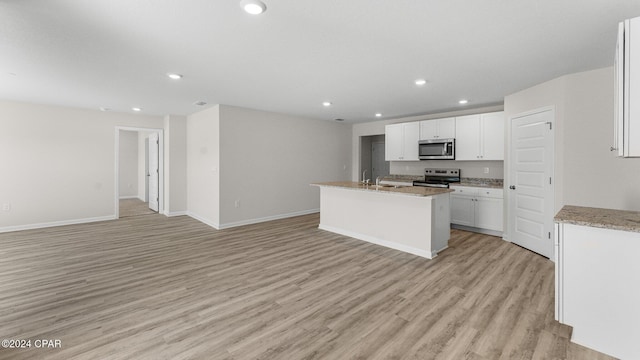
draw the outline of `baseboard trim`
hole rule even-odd
[[[135,195],[131,196],[120,196],[119,198],[120,200],[131,199],[141,199],[137,196]]]
[[[295,212],[265,217],[246,220],[235,222],[230,223],[220,224],[218,229],[225,229],[242,226],[260,223],[270,221],[288,218],[305,215],[317,213],[321,210],[319,209],[313,209],[309,210],[306,210]]]
[[[0,227],[0,233],[37,229],[70,225],[82,224],[87,223],[104,221],[115,220],[117,216],[113,215],[98,217],[68,220],[51,222],[31,224],[5,227]]]
[[[168,217],[184,216],[188,215],[188,212],[186,211],[179,211],[175,212],[164,212],[164,215]]]
[[[499,231],[492,230],[473,227],[461,225],[453,224],[451,224],[451,228],[462,230],[484,234],[498,237],[503,238],[503,232]]]
[[[326,225],[320,224],[318,228],[327,231],[350,237],[396,250],[408,253],[425,258],[431,259],[437,256],[437,252],[431,250],[431,252],[409,246],[396,243],[366,235]]]
[[[212,221],[203,217],[192,212],[187,211],[186,214],[188,216],[211,227],[217,230],[219,230],[219,224],[215,223]]]

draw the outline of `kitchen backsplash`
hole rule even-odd
[[[504,161],[466,161],[444,160],[427,160],[425,161],[394,161],[390,162],[390,174],[409,175],[424,175],[424,168],[461,168],[461,177],[468,178],[503,179],[504,179]]]

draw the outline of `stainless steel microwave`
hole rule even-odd
[[[419,160],[450,160],[455,159],[455,139],[433,139],[431,140],[422,140],[418,142],[419,150]]]

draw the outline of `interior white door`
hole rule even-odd
[[[512,242],[552,259],[554,258],[553,223],[554,216],[552,175],[553,167],[553,134],[554,110],[549,109],[514,117],[511,124],[510,176],[509,197],[509,238]]]
[[[149,157],[147,173],[149,188],[149,194],[148,205],[151,210],[158,212],[159,210],[159,139],[157,133],[154,133],[148,136],[148,155]]]

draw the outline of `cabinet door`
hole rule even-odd
[[[403,139],[404,134],[403,129],[403,124],[385,125],[385,161],[393,161],[402,160],[403,152],[404,148]]]
[[[420,135],[420,126],[419,122],[413,122],[411,123],[405,123],[403,129],[403,153],[402,160],[407,161],[415,161],[419,160],[419,150],[418,143]]]
[[[480,160],[504,160],[504,140],[505,136],[504,131],[504,112],[494,112],[494,113],[481,114],[481,120],[482,134]]]
[[[640,86],[640,16],[632,19],[628,20],[628,26],[625,30],[624,39],[626,43],[625,47],[624,92],[625,90],[624,101],[624,109],[626,113],[624,116],[624,141],[624,153],[625,157],[640,157],[640,90],[638,89]]]
[[[479,155],[480,157],[480,115],[467,115],[469,116],[455,117],[455,131],[456,137],[455,160],[480,160]]]
[[[498,231],[503,231],[503,199],[495,198],[489,198],[477,197],[475,204],[475,227]]]
[[[437,120],[423,120],[425,121],[420,121],[420,140],[429,140],[437,138],[438,133],[437,130],[438,129],[437,124]]]
[[[455,118],[452,117],[450,118],[437,119],[437,133],[438,137],[443,139],[452,138],[456,138],[456,133],[455,131],[456,127]]]
[[[471,226],[471,227],[475,226],[475,221],[474,198],[470,197],[452,194],[450,195],[451,219],[451,223],[460,225]]]

